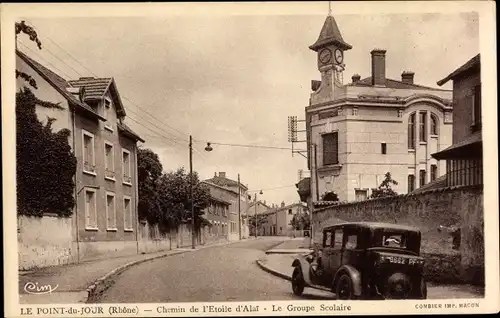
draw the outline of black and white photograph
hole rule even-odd
[[[2,4],[2,126],[5,286],[7,317],[130,316],[228,316],[341,315],[391,312],[424,314],[498,312],[499,281],[495,26],[494,3],[489,1],[437,2],[321,2],[20,4]]]

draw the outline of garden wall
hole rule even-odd
[[[431,279],[439,281],[443,280],[484,283],[484,249],[483,192],[481,187],[455,187],[432,190],[412,195],[407,195],[341,204],[321,209],[316,209],[313,216],[314,242],[321,242],[321,232],[324,227],[347,221],[370,221],[396,223],[419,227],[422,233],[422,253],[426,258],[428,265],[427,271]],[[437,230],[440,225],[446,226],[459,225],[461,229],[461,246],[459,252],[452,250],[451,235]],[[453,279],[443,279],[443,275],[453,277]]]

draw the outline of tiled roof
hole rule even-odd
[[[437,83],[440,87],[450,80],[452,80],[457,77],[461,75],[463,73],[472,69],[476,67],[480,67],[480,54],[478,54],[468,61],[463,65],[443,79],[437,82]]]
[[[400,89],[417,89],[428,90],[445,91],[442,89],[436,88],[415,84],[405,83],[401,81],[386,78],[385,83],[385,87],[387,88]],[[360,80],[355,83],[352,83],[346,85],[348,86],[373,86],[372,82],[372,78],[371,76]]]
[[[473,157],[477,157],[482,155],[482,131],[478,131],[465,139],[453,144],[447,148],[439,152],[430,155],[436,159],[461,158]]]
[[[415,194],[422,193],[422,192],[430,190],[442,188],[446,187],[446,175],[444,175],[429,183],[424,185],[410,193]]]
[[[262,202],[261,201],[257,201],[257,205],[258,204],[260,204],[265,207],[269,209],[270,207]],[[255,202],[253,202],[249,204],[248,209],[252,207],[256,204]]]
[[[211,178],[206,180],[205,181],[221,186],[227,186],[236,187],[238,186],[238,182],[224,177],[215,176]],[[247,187],[240,183],[240,185],[243,189],[247,189]]]
[[[129,126],[122,122],[123,123],[117,123],[118,129],[125,133],[136,140],[137,140],[144,143],[145,141],[129,127]]]
[[[85,87],[85,91],[84,100],[101,99],[106,92],[112,81],[112,78],[102,78],[86,77],[82,77],[77,80],[71,80],[67,82],[73,87]]]
[[[320,33],[319,37],[315,43],[309,47],[312,50],[317,51],[322,47],[328,44],[334,44],[338,45],[341,49],[347,50],[352,48],[352,46],[346,43],[343,39],[337,24],[333,16],[329,15],[326,19]]]
[[[71,87],[68,82],[63,78],[38,62],[34,60],[22,52],[16,49],[16,54],[57,90],[60,94],[64,96],[71,104],[75,105],[89,113],[93,114],[101,119],[105,119],[98,114],[89,106],[82,102],[73,95],[67,89]]]

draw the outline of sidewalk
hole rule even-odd
[[[267,251],[266,250],[266,254],[299,254],[310,253],[311,251],[309,248],[309,238],[298,237],[300,238],[292,238]]]
[[[437,285],[432,283],[428,283],[428,299],[455,299],[476,298],[480,298],[484,297],[484,289],[470,285]],[[290,280],[293,272],[293,267],[291,266],[293,261],[297,255],[289,254],[269,254],[256,261],[258,266],[265,271],[283,279]]]
[[[86,302],[89,295],[89,287],[96,287],[95,282],[105,280],[115,275],[129,267],[142,262],[183,253],[195,251],[206,248],[226,245],[236,243],[242,241],[230,241],[211,245],[197,246],[196,249],[186,248],[178,248],[171,250],[145,254],[139,254],[123,257],[84,262],[78,264],[74,264],[42,268],[38,270],[25,272],[19,274],[19,291],[21,304],[61,303],[82,303]],[[54,292],[43,294],[30,294],[25,291],[25,286],[30,283],[35,287],[50,286]]]

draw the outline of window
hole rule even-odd
[[[481,118],[482,114],[481,107],[481,87],[482,86],[478,85],[474,87],[472,99],[472,127],[471,127],[473,132],[481,129],[481,122],[482,122]]]
[[[430,118],[431,120],[431,135],[438,135],[438,121],[437,117],[433,114],[432,113]]]
[[[114,157],[113,143],[105,142],[105,178],[109,180],[115,180]]]
[[[363,201],[367,199],[367,190],[355,189],[355,200],[358,201]]]
[[[338,132],[334,132],[334,133],[323,134],[322,136],[323,146],[323,165],[327,165],[338,164]]]
[[[406,248],[406,239],[403,235],[399,234],[392,234],[386,233],[382,236],[382,240],[383,246],[388,247],[402,248]]]
[[[357,116],[358,114],[358,108],[357,107],[353,107],[352,110],[352,114],[353,116]]]
[[[348,249],[356,249],[357,247],[357,235],[349,235],[346,240],[346,243],[345,248]]]
[[[130,152],[127,150],[123,149],[122,152],[123,177],[123,183],[131,185],[131,171]]]
[[[85,131],[83,131],[83,172],[91,174],[96,175],[95,162],[95,152],[94,135],[89,132]]]
[[[387,152],[387,144],[385,143],[381,143],[381,152],[382,154],[386,154]]]
[[[414,113],[409,116],[408,125],[408,149],[415,149],[415,133],[416,129],[415,122],[415,113]]]
[[[132,207],[131,198],[127,196],[125,197],[124,198],[124,230],[127,231],[133,231],[132,216]]]
[[[420,112],[419,115],[419,138],[420,142],[426,142],[427,140],[427,130],[426,132],[427,126],[426,124],[427,116],[426,112]]]
[[[408,193],[410,193],[414,191],[415,189],[415,175],[411,174],[409,175],[408,176]]]
[[[420,180],[419,184],[420,188],[421,186],[425,185],[426,181],[426,171],[424,170],[420,170],[419,173]]]
[[[96,230],[98,229],[97,222],[97,218],[96,195],[96,190],[94,189],[86,189],[85,192],[85,215],[86,221],[85,226],[87,230]]]
[[[116,230],[116,212],[115,199],[115,195],[112,193],[108,192],[106,195],[106,208],[107,226],[107,230]]]
[[[343,229],[337,229],[335,230],[334,241],[333,246],[337,248],[341,248],[343,243]]]
[[[437,165],[433,165],[435,164],[431,165],[431,177],[430,175],[431,180],[430,180],[431,182],[437,179],[437,171],[438,173],[437,169],[438,169]]]
[[[292,209],[289,209],[288,212],[289,215],[292,215]]]
[[[107,129],[111,131],[113,131],[113,129],[110,122],[111,116],[110,117],[112,109],[111,106],[111,100],[107,98],[105,98],[104,101],[104,117],[106,120],[106,121],[104,125],[105,129]]]
[[[326,247],[330,247],[332,243],[332,232],[330,231],[326,232],[325,231],[323,242],[323,246]]]

